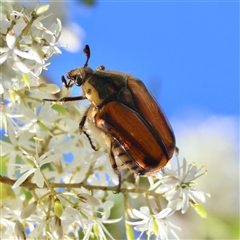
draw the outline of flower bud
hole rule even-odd
[[[127,239],[129,240],[134,239],[134,232],[132,226],[128,225],[130,224],[125,224]]]
[[[55,94],[59,92],[60,90],[60,89],[57,85],[53,84],[40,84],[40,86],[38,88],[39,90],[47,93]]]
[[[207,213],[203,206],[199,203],[195,203],[194,205],[193,203],[193,206],[196,212],[203,218],[207,218]]]
[[[17,220],[16,221],[14,229],[17,236],[17,239],[21,239],[22,240],[22,239],[26,240],[26,236],[24,227],[23,227],[22,223]]]
[[[36,11],[36,15],[40,16],[45,12],[48,10],[50,5],[48,4],[43,4],[45,5],[41,5]]]
[[[61,217],[61,215],[62,215],[64,210],[62,205],[59,199],[56,199],[54,202],[54,213],[55,213],[57,217]]]
[[[94,223],[93,228],[94,235],[95,235],[97,239],[99,238],[99,234],[98,223]]]
[[[24,78],[22,78],[28,88],[30,88],[30,79],[28,74],[26,73],[22,73],[22,77]]]
[[[30,217],[32,213],[36,210],[36,206],[37,206],[36,202],[34,202],[30,204],[22,210],[20,217],[23,219],[25,219],[29,217],[29,215]]]
[[[158,236],[159,229],[157,223],[156,224],[156,220],[154,217],[153,222],[153,230],[155,235]]]
[[[54,220],[53,231],[53,236],[57,239],[62,239],[63,235],[63,228],[61,224],[61,219],[57,217],[56,216]]]

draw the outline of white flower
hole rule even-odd
[[[9,198],[8,203],[4,206],[1,207],[0,215],[1,221],[1,238],[4,239],[16,239],[16,235],[19,236],[24,236],[20,234],[20,229],[22,229],[24,234],[25,232],[24,228],[21,227],[21,225],[20,221],[22,221],[20,217],[20,212],[21,214],[23,204],[22,200],[18,197],[17,199],[13,199]],[[25,227],[30,228],[32,227],[32,224],[27,223],[26,225],[25,223]],[[18,239],[22,239],[24,238],[20,238]]]
[[[110,224],[118,222],[123,218],[113,219],[108,219],[110,215],[111,208],[113,207],[113,202],[111,201],[106,201],[101,205],[98,207],[104,210],[101,212],[100,212],[102,217],[97,217],[97,216],[93,211],[93,216],[91,216],[91,218],[93,221],[93,223],[89,223],[87,226],[87,229],[84,230],[85,234],[83,240],[86,240],[90,238],[91,234],[94,234],[98,239],[103,240],[107,240],[107,235],[109,239],[114,239],[108,231],[104,225],[105,224]]]
[[[4,36],[2,46],[0,49],[0,63],[2,66],[3,71],[0,77],[0,94],[4,93],[4,89],[11,89],[18,90],[23,88],[25,79],[23,74],[27,74],[30,79],[26,81],[32,80],[36,81],[44,68],[50,63],[45,63],[52,55],[61,53],[58,47],[59,46],[58,41],[62,30],[61,21],[57,18],[50,27],[46,27],[41,21],[52,14],[46,16],[42,16],[35,11],[45,11],[49,8],[47,5],[40,7],[29,15],[27,15],[24,8],[19,12],[14,10],[9,3],[1,2],[0,9],[2,16],[0,19],[1,28],[0,33]],[[24,84],[28,85],[28,81]]]
[[[32,109],[25,107],[25,105],[21,103],[19,107],[24,114],[24,118],[21,120],[26,124],[21,127],[22,132],[23,131],[28,131],[32,133],[35,133],[38,138],[44,138],[44,137],[47,133],[51,135],[50,131],[49,130],[57,118],[60,118],[56,115],[54,115],[52,111],[51,113],[53,114],[49,115],[49,111],[50,103],[46,103],[45,105],[38,105],[36,108]]]
[[[142,219],[139,221],[132,222],[126,221],[126,223],[131,225],[135,225],[134,229],[137,231],[141,231],[141,235],[137,238],[140,239],[144,232],[147,232],[148,236],[148,239],[150,239],[151,234],[155,234],[158,240],[159,239],[167,239],[169,236],[169,232],[173,235],[178,239],[177,235],[176,234],[173,229],[174,228],[179,228],[174,225],[167,220],[166,218],[170,216],[172,214],[172,210],[170,208],[166,208],[162,210],[158,213],[156,214],[152,214],[149,212],[149,208],[146,206],[142,206],[141,208],[140,206],[140,211],[136,209],[132,209],[132,213],[135,219]]]
[[[33,59],[33,56],[32,56],[27,52],[22,51],[17,48],[15,44],[16,44],[16,37],[14,32],[12,31],[11,31],[7,33],[6,37],[6,41],[7,47],[1,48],[0,49],[0,53],[4,53],[0,55],[0,64],[3,64],[8,58],[12,58],[13,59],[12,66],[15,70],[18,70],[22,72],[27,73],[31,72],[28,68],[19,58],[20,57],[24,58],[25,59]],[[31,74],[35,75],[34,73]]]
[[[0,119],[0,128],[3,128],[6,136],[7,134],[8,136],[8,129],[12,129],[13,132],[17,135],[20,130],[20,128],[17,124],[15,120],[15,119],[23,117],[23,114],[15,114],[13,113],[15,108],[13,104],[11,102],[6,105],[2,103],[0,105],[0,112],[1,110]]]
[[[3,155],[7,155],[8,163],[8,168],[7,172],[9,177],[14,177],[15,170],[13,166],[11,165],[15,164],[17,156],[22,154],[21,146],[30,151],[33,150],[34,150],[33,145],[30,140],[30,139],[33,135],[29,133],[23,134],[18,137],[16,137],[16,136],[11,128],[9,128],[9,132],[8,139],[10,141],[0,141],[1,147],[0,155],[3,156]]]
[[[39,209],[36,210],[38,210],[37,214],[32,214],[27,220],[26,218],[27,223],[33,223],[33,227],[31,227],[30,232],[28,235],[28,239],[42,239],[43,236],[48,236],[49,239],[62,239],[63,231],[64,226],[68,226],[68,225],[73,223],[74,222],[70,220],[63,220],[54,215],[55,216],[47,217],[44,212]]]
[[[195,180],[204,174],[205,172],[198,174],[203,168],[198,169],[194,164],[187,164],[187,160],[183,159],[183,163],[181,167],[179,161],[177,157],[177,162],[178,166],[177,170],[166,168],[164,169],[164,173],[159,177],[162,184],[156,191],[158,193],[164,194],[164,195],[168,201],[168,207],[172,209],[172,211],[180,210],[183,214],[187,212],[190,203],[195,203],[204,202],[206,193],[204,193],[195,189],[195,184],[196,184]]]
[[[44,178],[40,168],[45,164],[52,162],[60,158],[61,156],[61,154],[56,154],[51,156],[47,156],[54,150],[51,150],[44,154],[40,157],[38,155],[38,149],[37,140],[36,142],[36,155],[35,157],[30,155],[26,152],[23,149],[23,155],[28,158],[28,162],[31,162],[31,165],[30,163],[22,164],[13,164],[18,167],[19,167],[20,171],[20,173],[23,173],[23,175],[14,183],[13,188],[17,188],[23,182],[27,179],[27,177],[33,174],[33,178],[38,187],[42,188],[44,185]]]

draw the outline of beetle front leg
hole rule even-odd
[[[75,97],[64,97],[60,99],[43,99],[43,101],[60,102],[65,102],[76,101],[88,99],[84,96],[77,96]]]
[[[63,84],[67,89],[72,87],[74,83],[72,79],[71,78],[68,82],[64,76],[62,76],[61,79]],[[67,75],[68,77],[68,74]]]

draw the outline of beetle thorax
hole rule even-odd
[[[93,72],[91,73],[93,74],[88,75],[84,82],[82,84],[82,88],[85,96],[91,101],[94,106],[99,107],[110,101],[115,100],[116,100],[119,94],[122,90],[126,88],[126,80],[128,77],[128,75],[120,75],[115,73],[113,74],[110,72],[101,70],[97,70]]]
[[[102,99],[99,97],[99,93],[95,87],[91,84],[90,85],[89,80],[85,81],[82,85],[82,89],[86,98],[89,99],[94,106],[98,106],[102,103],[104,99]]]

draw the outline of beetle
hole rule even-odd
[[[72,70],[66,74],[68,81],[62,76],[63,85],[67,88],[71,88],[74,84],[82,88],[83,92],[83,96],[67,97],[57,100],[58,101],[64,102],[88,99],[91,103],[84,114],[79,124],[80,132],[84,132],[94,150],[98,150],[94,145],[89,135],[84,129],[84,125],[87,119],[90,121],[95,129],[108,146],[109,157],[113,169],[118,176],[119,182],[117,192],[120,192],[121,180],[121,175],[116,162],[117,157],[133,172],[140,176],[146,176],[153,175],[165,166],[172,157],[175,149],[175,137],[171,127],[161,108],[146,88],[142,81],[129,74],[115,71],[108,71],[102,66],[94,70],[88,67],[88,62],[90,58],[90,49],[87,44],[84,49],[87,59],[83,67]],[[57,101],[50,99],[43,99],[46,101]]]

